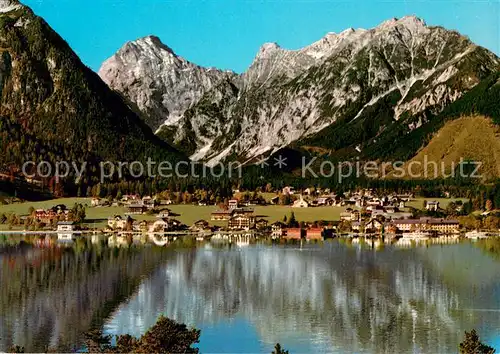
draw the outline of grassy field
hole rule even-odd
[[[289,206],[277,206],[261,206],[255,208],[255,213],[260,216],[265,217],[268,221],[273,222],[282,220],[286,215],[288,219],[292,211],[298,221],[312,221],[323,220],[332,221],[340,219],[340,213],[344,211],[345,207],[326,207],[304,208],[293,208]]]
[[[91,202],[91,198],[63,198],[59,199],[37,202],[16,203],[5,205],[0,205],[0,213],[14,213],[20,215],[28,215],[28,211],[31,206],[35,209],[47,209],[59,204],[63,204],[71,208],[75,203],[86,204],[90,206]]]

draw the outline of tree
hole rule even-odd
[[[96,353],[100,353],[104,352],[111,353],[198,353],[198,349],[191,346],[199,342],[200,330],[194,329],[188,329],[186,325],[178,323],[161,315],[156,322],[144,335],[139,338],[135,338],[128,334],[116,336],[116,346],[111,346],[111,336],[103,336],[102,331],[96,330],[87,333],[85,344],[89,352]]]
[[[459,346],[459,354],[491,354],[495,353],[495,349],[491,347],[480,342],[477,332],[476,332],[474,328],[471,332],[465,332],[464,340]]]
[[[279,204],[282,205],[287,205],[291,204],[291,199],[290,195],[286,194],[280,194],[279,197]]]
[[[81,223],[85,220],[86,214],[85,208],[82,204],[78,203],[75,203],[73,207],[69,212],[70,216],[70,220],[71,219],[77,223]]]
[[[110,343],[111,343],[111,335],[104,336],[101,330],[95,329],[85,333],[85,345],[89,353],[100,353],[109,351],[111,347]]]
[[[294,212],[291,212],[290,217],[288,222],[288,226],[293,227],[297,227],[298,225],[298,223],[295,216]]]
[[[21,346],[16,345],[11,347],[10,347],[7,352],[10,353],[25,353],[25,348]]]
[[[101,184],[100,183],[94,188],[96,188],[93,194],[94,197],[102,197],[103,192],[102,194]]]
[[[288,351],[283,349],[279,343],[278,342],[275,346],[275,347],[271,354],[289,354],[289,352]]]
[[[352,230],[352,226],[351,222],[346,220],[342,220],[338,226],[338,228],[337,226],[338,231],[343,232],[348,232]],[[363,232],[365,232],[366,227],[364,226],[363,225],[364,229]]]
[[[484,220],[484,227],[491,230],[498,230],[500,227],[500,219],[499,217],[490,215]]]
[[[200,330],[194,329],[187,329],[186,324],[180,324],[163,316],[160,316],[155,325],[144,334],[140,339],[139,351],[153,353],[198,353],[198,348],[191,348],[192,344],[199,343]]]
[[[457,204],[454,202],[450,202],[446,208],[446,214],[452,216],[456,215],[457,211]]]
[[[479,229],[481,226],[481,221],[473,215],[471,214],[467,216],[459,217],[458,219],[461,225],[467,229]]]
[[[488,199],[485,204],[485,207],[487,211],[491,211],[493,208],[493,202],[489,199]]]

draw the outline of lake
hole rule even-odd
[[[152,325],[160,314],[201,329],[200,352],[270,352],[277,341],[292,353],[315,352],[380,352],[417,353],[456,352],[465,330],[477,329],[483,341],[500,349],[500,260],[497,241],[464,242],[453,244],[395,245],[376,248],[369,244],[357,245],[336,241],[298,245],[255,245],[240,247],[202,245],[196,248],[163,248],[150,246],[108,247],[104,240],[92,243],[87,239],[61,245],[54,241],[15,242],[4,236],[0,248],[0,352],[15,344],[24,346],[27,351],[42,351],[49,347],[62,351],[81,350],[83,333],[93,326],[102,327],[106,333],[139,335]]]

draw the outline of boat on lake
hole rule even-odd
[[[411,232],[403,233],[402,236],[403,239],[420,239],[418,240],[424,239],[428,239],[433,236],[432,235],[430,232],[420,231],[413,231],[415,232]]]
[[[476,230],[474,230],[466,233],[465,236],[466,238],[475,240],[479,239],[483,239],[495,236],[493,233],[489,232],[480,231]]]

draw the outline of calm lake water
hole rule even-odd
[[[78,350],[82,343],[82,334],[92,326],[102,326],[108,334],[128,333],[139,336],[162,314],[201,329],[200,352],[270,352],[275,343],[279,342],[292,353],[313,352],[369,352],[418,353],[455,352],[465,330],[476,328],[485,342],[500,349],[500,259],[484,245],[467,243],[413,247],[386,246],[380,249],[331,241],[320,245],[288,246],[257,246],[216,248],[205,246],[194,249],[169,249],[154,247],[109,248],[103,242],[93,246],[89,241],[81,241],[67,247],[40,248],[30,244],[0,245],[0,352],[14,343],[24,346],[29,351],[41,351],[50,346],[60,351]]]

